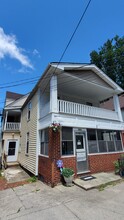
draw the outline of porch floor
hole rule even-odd
[[[103,172],[94,174],[90,175],[96,178],[89,180],[85,180],[85,181],[82,179],[78,178],[74,180],[74,184],[86,190],[87,190],[100,187],[102,185],[106,184],[110,184],[110,183],[122,180],[122,179],[119,175],[115,175],[115,173],[114,172],[110,172],[106,173],[107,172]]]

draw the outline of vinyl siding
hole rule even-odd
[[[108,84],[95,73],[94,72],[89,70],[84,70],[86,71],[69,71],[69,73],[80,78],[84,80],[86,80],[99,85],[102,86],[106,87],[107,88],[113,88]]]
[[[30,101],[31,103],[30,119],[31,120],[27,121],[27,106],[29,105],[26,105],[22,111],[21,126],[21,143],[19,157],[19,161],[21,165],[31,172],[31,173],[36,174],[36,154],[37,136],[37,112],[38,100],[38,96],[37,91]],[[26,142],[27,134],[29,131],[29,153],[30,154],[26,155]]]

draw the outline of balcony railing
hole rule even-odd
[[[69,114],[85,116],[99,118],[114,120],[119,120],[118,115],[115,111],[113,111],[101,108],[90,106],[85,105],[72,102],[62,100],[58,100],[58,110],[60,113],[64,113]]]
[[[5,125],[5,126],[4,130],[11,131],[19,131],[20,129],[20,123],[7,122]]]

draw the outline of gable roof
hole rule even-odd
[[[8,91],[6,93],[6,99],[11,99],[15,100],[22,97],[23,96],[25,95],[21,94]]]
[[[4,109],[6,110],[15,109],[21,109],[21,108],[28,97],[29,96],[29,92],[28,94],[24,95],[17,99],[13,101],[7,105],[6,105]]]
[[[29,101],[41,85],[43,90],[47,84],[48,86],[49,81],[53,74],[59,75],[60,74],[70,71],[77,71],[81,70],[92,71],[107,85],[112,89],[115,94],[119,94],[123,92],[123,89],[119,86],[111,79],[101,70],[95,65],[93,64],[74,63],[66,63],[62,62],[60,63],[54,62],[50,62],[52,63],[49,63],[46,69],[41,76],[39,80],[31,92],[29,96],[23,106],[24,107]],[[95,84],[95,82],[93,82],[91,83]]]

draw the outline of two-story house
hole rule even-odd
[[[20,140],[21,122],[21,108],[28,96],[29,95],[24,95],[7,91],[6,94],[5,102],[2,117],[2,132],[1,130],[2,136],[2,152],[3,156],[5,156],[7,161],[6,161],[10,166],[13,162],[14,163],[18,162],[18,153],[20,144]]]
[[[114,169],[113,163],[123,151],[123,146],[121,132],[124,128],[118,97],[118,95],[124,91],[95,65],[72,63],[50,63],[27,99],[22,108],[21,133],[21,147],[19,153],[19,163],[35,175],[39,175],[42,180],[49,184],[56,185],[60,180],[60,172],[56,164],[59,159],[63,160],[64,167],[69,167],[73,168],[75,172],[75,176],[90,172],[91,173],[105,171],[110,171]],[[103,109],[99,104],[110,97],[113,99],[114,110]],[[55,132],[52,126],[57,123],[60,129]]]

